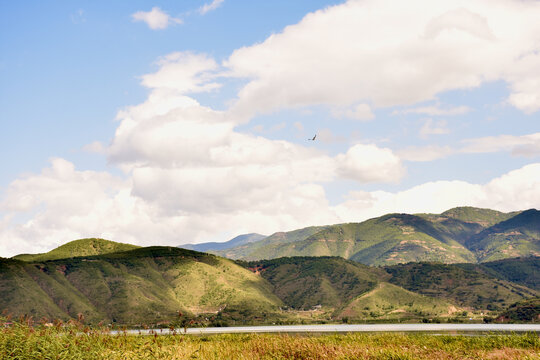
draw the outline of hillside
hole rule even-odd
[[[337,257],[292,257],[241,263],[267,280],[273,287],[273,291],[283,302],[287,306],[297,310],[309,310],[326,313],[331,319],[336,320],[344,319],[358,321],[369,319],[402,319],[409,320],[413,319],[417,321],[425,316],[438,317],[451,316],[458,308],[446,300],[432,298],[408,291],[398,286],[384,282],[389,278],[389,274],[382,269],[371,267]]]
[[[67,243],[46,253],[36,254],[23,254],[12,257],[14,259],[29,262],[36,262],[83,256],[99,255],[117,252],[132,250],[140,247],[134,245],[121,243],[97,238],[88,238],[72,241]]]
[[[540,297],[536,297],[531,299],[523,300],[509,306],[500,316],[498,320],[502,322],[531,322],[540,323]]]
[[[257,249],[258,243],[249,244],[242,252],[236,252],[234,248],[227,251],[224,255],[231,256],[239,256],[243,259],[254,260],[260,257],[267,259],[289,256],[338,256],[370,265],[378,265],[422,260],[430,261],[465,262],[475,261],[474,255],[459,243],[444,235],[430,221],[418,216],[403,214],[391,214],[379,218],[371,219],[361,223],[340,224],[325,227],[321,229],[295,241],[281,242],[273,242],[271,238],[264,239],[265,244],[264,251]]]
[[[411,262],[474,263],[521,256],[540,255],[539,232],[540,220],[538,211],[533,209],[522,212],[503,213],[493,210],[468,207],[460,207],[446,211],[441,214],[390,214],[358,223],[341,224],[301,229],[289,232],[274,234],[261,240],[222,250],[208,249],[209,251],[226,257],[251,261],[256,260],[296,256],[339,256],[369,265],[387,265]]]
[[[495,310],[501,310],[518,301],[538,296],[538,291],[498,278],[490,271],[486,271],[482,265],[468,264],[409,263],[390,266],[384,268],[391,276],[388,282],[402,287],[410,291],[429,296],[447,300],[457,305],[476,309]]]
[[[466,246],[477,254],[479,261],[490,261],[514,257],[535,255],[540,257],[540,211],[533,209],[522,212],[515,216],[494,225],[474,235],[466,242]]]
[[[496,277],[540,291],[540,257],[536,256],[532,256],[530,257],[526,257],[506,259],[490,262],[482,263],[483,267],[492,271]]]
[[[477,264],[454,264],[416,263],[402,264],[381,268],[368,266],[338,257],[294,257],[249,262],[241,261],[236,262],[210,254],[172,247],[148,247],[106,254],[30,262],[0,258],[0,309],[17,316],[22,314],[67,320],[82,314],[86,322],[95,323],[102,321],[127,325],[169,323],[179,322],[178,311],[182,313],[182,319],[197,317],[208,324],[219,324],[250,321],[259,322],[306,322],[350,320],[418,320],[428,317],[448,317],[463,309],[479,312],[501,311],[516,302],[539,296],[539,291],[524,286],[538,288],[538,258],[520,258]]]
[[[405,318],[422,318],[427,316],[434,317],[443,317],[452,315],[461,309],[444,300],[418,294],[389,283],[381,282],[371,291],[351,301],[339,314],[339,318],[346,318],[357,321],[364,318],[393,319],[395,320]]]
[[[244,264],[250,269],[259,274],[273,286],[273,292],[288,306],[298,309],[309,309],[317,305],[338,308],[353,298],[374,288],[378,282],[380,277],[383,273],[367,266],[337,257],[294,257],[252,262]]]
[[[208,254],[170,247],[148,247],[117,253],[48,261],[30,264],[12,259],[1,259],[0,264],[0,288],[3,295],[0,299],[0,308],[14,314],[29,314],[37,318],[41,317],[67,319],[82,313],[88,322],[102,321],[125,324],[156,323],[160,321],[170,322],[176,318],[178,311],[191,316],[203,313],[216,313],[220,311],[224,316],[242,313],[242,318],[252,318],[263,313],[275,311],[282,303],[271,291],[269,284],[258,276],[228,260]]]

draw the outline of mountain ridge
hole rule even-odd
[[[55,318],[66,320],[83,315],[88,323],[106,322],[133,326],[139,324],[173,324],[180,319],[194,319],[210,325],[238,323],[288,323],[341,321],[390,320],[418,321],[426,317],[448,317],[460,312],[491,313],[499,311],[509,304],[540,296],[537,271],[540,258],[522,258],[479,264],[410,263],[383,267],[373,267],[339,257],[291,257],[251,262],[235,261],[206,253],[173,247],[153,246],[106,254],[71,257],[37,262],[0,258],[0,311],[6,311],[15,316],[26,314],[39,318]]]
[[[223,250],[207,249],[209,252],[232,259],[257,260],[293,256],[339,256],[370,265],[384,265],[402,263],[413,261],[437,261],[447,263],[469,262],[473,263],[521,256],[540,255],[540,247],[538,226],[540,222],[537,210],[533,209],[515,212],[505,213],[494,210],[469,207],[457,207],[438,214],[388,214],[358,223],[348,223],[306,228],[273,234],[261,240]],[[504,240],[496,237],[496,228],[505,224],[517,224],[514,230],[523,235],[517,240],[519,246],[508,247]],[[531,231],[522,233],[519,229],[531,227]],[[488,247],[492,241],[494,246]]]

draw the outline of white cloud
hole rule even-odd
[[[475,88],[486,82],[501,80],[508,82],[511,92],[508,102],[525,112],[533,112],[539,109],[540,77],[538,54],[540,47],[540,2],[464,0],[448,2],[412,0],[405,3],[388,0],[350,1],[308,14],[297,24],[286,27],[283,31],[267,38],[264,42],[236,50],[224,64],[230,71],[231,76],[248,78],[249,82],[239,93],[235,111],[244,117],[257,112],[265,113],[280,109],[322,104],[337,108],[369,103],[375,108],[400,105],[408,105],[436,99],[437,94],[450,90]],[[437,109],[423,109],[427,113],[437,113]],[[457,108],[454,112],[463,113],[466,108]]]
[[[0,206],[0,241],[3,257],[22,253],[46,251],[73,239],[95,236],[142,245],[175,245],[197,241],[224,240],[243,232],[255,231],[269,233],[280,230],[289,230],[310,225],[357,221],[392,212],[440,212],[452,207],[466,205],[492,208],[507,211],[540,207],[540,163],[531,164],[503,175],[485,184],[473,184],[461,181],[441,181],[425,183],[403,191],[393,192],[375,191],[371,192],[353,191],[338,205],[330,207],[322,185],[287,181],[286,173],[292,169],[276,169],[260,167],[253,171],[247,168],[177,169],[162,169],[138,168],[130,181],[101,172],[75,170],[74,165],[62,159],[53,159],[50,167],[39,174],[25,176],[11,183]],[[302,170],[314,169],[311,164]],[[300,170],[293,177],[299,176]]]
[[[507,69],[508,73],[508,78],[510,79],[512,92],[508,100],[509,103],[527,113],[532,113],[540,110],[540,68],[538,65],[540,62],[540,54],[537,46],[536,50],[531,50],[531,52],[520,57],[512,68]]]
[[[305,146],[238,132],[235,128],[238,123],[233,114],[203,106],[183,93],[207,90],[208,82],[199,74],[206,69],[213,69],[214,63],[203,56],[190,54],[174,55],[166,57],[157,73],[142,77],[142,83],[152,90],[144,103],[121,110],[117,117],[119,124],[107,153],[111,164],[117,165],[125,171],[126,181],[104,173],[77,171],[72,163],[60,159],[54,160],[52,166],[39,174],[15,181],[9,186],[7,199],[2,206],[2,225],[0,238],[3,243],[9,238],[22,240],[8,251],[41,251],[66,241],[85,236],[100,236],[142,244],[178,244],[211,239],[215,240],[244,231],[256,231],[266,233],[339,220],[330,208],[322,184],[343,177],[362,182],[394,182],[402,175],[403,169],[399,160],[390,150],[371,145],[356,144],[345,153],[331,156],[305,142]],[[31,239],[46,237],[39,247],[32,247]],[[95,143],[86,148],[95,150],[101,147]],[[18,223],[11,220],[20,217],[26,219]]]
[[[181,24],[182,20],[177,18],[173,18],[163,11],[158,7],[153,7],[151,11],[147,12],[139,11],[131,15],[133,21],[138,22],[143,22],[147,24],[151,30],[160,30],[164,29],[173,24]]]
[[[421,137],[426,138],[431,135],[440,135],[449,133],[451,131],[447,128],[447,124],[446,120],[441,120],[435,121],[429,118],[424,120],[424,122],[421,128],[419,133]]]
[[[430,39],[434,39],[440,36],[444,36],[446,32],[460,32],[483,39],[491,41],[496,39],[491,28],[490,27],[486,17],[464,8],[459,8],[454,10],[451,10],[429,21],[429,22],[425,28],[424,36]]]
[[[422,184],[406,190],[394,193],[379,191],[370,192],[354,191],[349,194],[347,200],[333,208],[342,221],[358,221],[388,213],[413,213],[426,212],[439,213],[453,207],[466,205],[508,211],[521,210],[540,207],[540,163],[535,163],[510,172],[492,180],[486,184],[473,184],[462,181],[439,181]]]
[[[398,157],[392,153],[391,149],[379,148],[374,145],[367,145],[357,144],[350,148],[346,154],[341,154],[336,157],[339,164],[338,172],[341,176],[362,182],[397,182],[401,179],[405,172]]]
[[[220,87],[220,84],[212,81],[214,77],[213,72],[219,67],[214,60],[203,54],[196,54],[189,52],[176,52],[160,58],[157,63],[160,67],[158,71],[154,73],[142,76],[142,84],[148,88],[157,89],[161,91],[173,91],[180,94],[203,92],[214,90]]]
[[[210,3],[208,3],[199,8],[199,13],[202,15],[206,14],[207,12],[212,11],[218,8],[224,1],[225,0],[214,0]]]
[[[537,135],[472,139],[460,148],[432,147],[424,155],[421,148],[408,148],[396,155],[391,149],[358,142],[338,155],[329,155],[307,141],[302,145],[241,133],[236,126],[250,120],[255,113],[323,104],[339,116],[365,120],[373,116],[372,108],[410,105],[434,99],[442,91],[475,87],[487,81],[505,80],[511,90],[508,102],[528,113],[538,110],[538,70],[535,53],[540,47],[540,4],[533,2],[462,0],[456,2],[367,0],[351,1],[306,15],[300,23],[290,26],[256,45],[236,50],[222,65],[206,55],[186,52],[175,53],[160,59],[157,72],[142,77],[142,84],[151,90],[146,101],[118,112],[119,124],[107,152],[109,162],[125,171],[123,179],[104,172],[81,171],[65,160],[57,159],[40,174],[26,176],[11,183],[0,206],[0,239],[3,255],[32,251],[43,251],[77,237],[98,236],[144,245],[157,244],[175,245],[206,240],[219,240],[248,231],[267,233],[310,225],[362,220],[388,212],[443,211],[452,206],[471,205],[509,210],[539,206],[540,164],[532,164],[502,176],[486,184],[472,184],[461,181],[436,181],[398,192],[353,192],[343,203],[329,207],[323,184],[341,179],[352,179],[360,183],[396,182],[406,173],[399,157],[424,161],[457,152],[509,151],[530,156],[539,150]],[[220,111],[204,106],[188,95],[218,89],[226,76],[248,79],[231,109]],[[134,20],[146,22],[153,29],[163,29],[176,21],[156,7],[150,12],[133,14]],[[463,107],[443,108],[436,106],[405,110],[433,116],[456,115],[469,110]],[[424,135],[447,132],[446,124],[429,120],[424,125]],[[102,150],[98,144],[90,144],[86,149]]]
[[[202,240],[223,240],[240,232],[256,231],[268,233],[281,229],[289,229],[337,219],[329,210],[324,191],[321,185],[296,183],[288,180],[288,168],[275,169],[271,167],[218,168],[186,169],[140,168],[133,172],[132,180],[124,180],[103,172],[79,171],[70,163],[62,159],[54,159],[50,167],[43,170],[41,174],[30,175],[12,182],[8,187],[4,201],[0,205],[0,232],[1,256],[11,256],[18,253],[47,251],[68,241],[84,237],[99,237],[142,245],[173,245]]]

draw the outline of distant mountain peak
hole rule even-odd
[[[240,246],[251,243],[259,241],[267,237],[263,235],[256,233],[249,233],[245,234],[239,235],[228,241],[224,242],[210,242],[195,244],[186,244],[177,246],[186,249],[205,252],[212,251],[221,250],[225,250],[233,247]]]

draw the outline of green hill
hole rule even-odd
[[[473,236],[466,242],[466,246],[476,253],[479,261],[490,261],[514,257],[535,255],[540,257],[540,211],[533,209],[521,212],[517,215],[490,227]]]
[[[506,280],[540,291],[540,257],[536,256],[529,257],[505,259],[491,262],[482,263],[482,266],[493,271],[498,278]]]
[[[502,310],[512,303],[539,295],[538,291],[498,278],[490,271],[486,270],[483,265],[467,264],[410,263],[384,267],[391,276],[389,282],[414,292],[433,297],[447,300],[457,305],[476,309],[493,310]]]
[[[388,320],[393,319],[435,317],[443,317],[452,315],[461,309],[444,300],[421,295],[404,289],[398,286],[384,282],[381,282],[371,291],[353,300],[340,312],[339,317],[354,320],[358,320],[367,318],[384,319]]]
[[[282,300],[284,304],[294,309],[305,310],[319,309],[330,314],[332,319],[337,320],[345,318],[356,321],[371,319],[419,319],[425,316],[438,317],[450,315],[459,309],[448,301],[413,293],[395,285],[385,282],[390,276],[384,270],[364,265],[338,257],[289,257],[276,259],[248,262],[242,264],[266,279],[273,287],[274,293]]]
[[[23,254],[12,257],[14,259],[29,262],[36,262],[83,256],[90,256],[132,250],[140,247],[134,245],[121,243],[97,238],[88,238],[69,242],[61,246],[46,253],[36,254]]]
[[[12,259],[2,259],[0,263],[0,285],[3,295],[0,299],[0,308],[14,314],[29,314],[37,318],[41,317],[67,319],[82,313],[89,322],[105,321],[126,324],[169,322],[175,319],[178,311],[193,316],[203,313],[236,316],[240,313],[242,318],[251,318],[277,310],[282,303],[271,291],[271,286],[258,276],[228,260],[208,254],[170,247],[150,247],[102,255],[56,260],[30,264]]]
[[[367,266],[337,257],[291,257],[260,261],[248,262],[245,266],[258,273],[273,286],[273,292],[288,306],[298,309],[309,309],[317,305],[338,308],[355,297],[374,288],[378,282],[378,277],[384,273]]]

